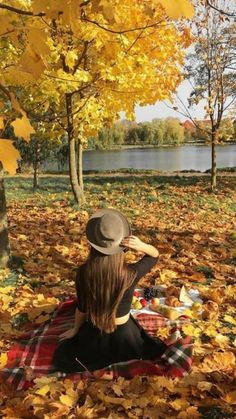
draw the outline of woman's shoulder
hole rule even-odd
[[[85,264],[81,265],[75,269],[75,282],[76,286],[80,284],[83,280],[84,276],[84,265]]]
[[[140,260],[134,263],[129,264],[128,267],[136,272],[135,278],[136,280],[147,274],[154,266],[157,262],[158,261],[158,257],[153,257],[148,255],[144,255]]]

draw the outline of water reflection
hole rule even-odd
[[[109,170],[123,168],[148,169],[155,169],[165,171],[188,170],[199,170],[204,171],[210,168],[211,164],[211,149],[207,146],[183,146],[179,147],[166,147],[142,149],[135,149],[111,151],[88,151],[84,152],[84,170]],[[236,145],[216,146],[217,160],[217,167],[231,167],[236,166]]]
[[[144,169],[154,169],[162,171],[195,170],[205,171],[211,167],[211,150],[210,146],[194,146],[187,145],[178,147],[163,147],[157,148],[135,149],[108,151],[84,151],[83,164],[84,170],[108,170],[125,168]],[[216,146],[217,164],[217,168],[226,167],[236,167],[236,145]],[[58,171],[58,166],[57,162],[49,162],[44,166],[44,170]],[[68,170],[68,166],[64,166],[64,170]]]

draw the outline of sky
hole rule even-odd
[[[170,116],[178,118],[183,121],[189,118],[182,115],[175,111],[168,108],[164,102],[157,102],[155,105],[142,107],[136,106],[136,122],[150,121],[154,118],[166,118]],[[181,99],[187,106],[187,98],[192,90],[190,83],[186,80],[180,85],[178,89],[177,94]],[[197,108],[191,110],[191,114],[192,118],[200,119],[204,119],[205,115],[204,106],[204,104],[202,100]],[[222,7],[226,10],[230,11],[233,14],[236,10],[236,4],[235,0],[223,0]],[[188,52],[191,52],[192,48],[191,46],[188,50]],[[178,106],[177,103],[171,106]]]
[[[165,103],[171,105],[170,102],[165,101],[165,102],[158,102],[154,105],[142,107],[138,106],[136,108],[136,122],[150,121],[155,118],[166,118],[170,116],[178,118],[184,122],[188,118],[169,108]],[[187,99],[192,89],[188,81],[184,81],[179,87],[177,92],[178,98],[179,96],[183,102],[187,105]],[[196,111],[191,110],[192,117],[199,119],[204,119],[204,109],[200,106],[194,110]],[[179,106],[177,103],[171,106]]]

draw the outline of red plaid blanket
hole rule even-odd
[[[191,338],[187,337],[182,338],[180,334],[181,323],[188,321],[184,316],[177,321],[171,321],[160,315],[139,314],[136,319],[145,330],[150,334],[155,335],[158,328],[169,325],[173,326],[172,335],[166,342],[169,346],[158,362],[141,360],[134,360],[110,365],[103,369],[98,371],[78,373],[74,374],[56,373],[52,366],[52,356],[59,342],[59,335],[68,329],[73,325],[74,318],[75,304],[75,300],[69,300],[66,302],[62,303],[54,313],[51,319],[36,329],[32,327],[30,330],[20,337],[19,341],[11,348],[8,354],[8,362],[6,367],[0,372],[5,378],[7,382],[15,386],[18,390],[27,388],[33,384],[33,379],[42,375],[47,375],[51,374],[61,377],[67,377],[72,379],[97,377],[108,379],[117,378],[119,375],[130,379],[136,375],[148,376],[149,375],[164,375],[172,377],[181,377],[190,371],[192,360],[192,346]]]

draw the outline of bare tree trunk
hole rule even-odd
[[[216,186],[216,176],[217,172],[216,165],[216,150],[215,150],[217,134],[215,131],[213,131],[211,137],[211,158],[212,163],[211,166],[211,189],[213,192]]]
[[[3,173],[3,168],[1,162],[0,163],[0,268],[4,268],[7,267],[10,257],[10,247],[8,233],[8,224],[7,222],[6,203]]]
[[[33,165],[34,172],[33,183],[33,188],[35,188],[35,190],[38,186],[38,165],[36,160]]]
[[[79,184],[82,190],[84,190],[83,175],[83,146],[80,140],[78,142],[78,170],[79,180]]]
[[[67,122],[67,128],[69,147],[69,172],[71,185],[74,197],[77,203],[79,203],[83,202],[84,198],[83,190],[81,188],[79,184],[78,179],[76,163],[75,140],[74,136],[72,108],[72,98],[71,94],[66,94],[66,100]]]

